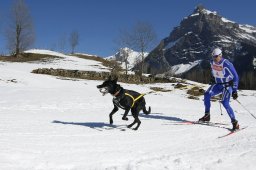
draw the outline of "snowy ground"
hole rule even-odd
[[[231,127],[230,121],[225,111],[223,116],[220,115],[220,110],[218,102],[212,103],[212,121],[228,124],[220,127],[216,127],[201,125],[188,125],[181,122],[185,120],[196,120],[203,115],[203,100],[192,100],[187,98],[185,91],[175,89],[169,84],[134,85],[122,84],[123,88],[132,89],[142,93],[150,91],[149,87],[161,87],[173,90],[169,92],[160,92],[145,96],[148,106],[152,106],[152,114],[148,115],[140,114],[142,123],[138,131],[134,131],[125,127],[134,119],[129,115],[129,121],[120,120],[124,111],[119,110],[114,116],[114,125],[110,126],[108,122],[108,115],[112,109],[112,99],[110,95],[102,96],[96,88],[101,81],[80,80],[76,81],[58,79],[52,76],[29,73],[33,68],[52,67],[52,64],[43,65],[39,63],[6,63],[0,62],[0,152],[0,170],[101,170],[105,169],[112,170],[159,170],[174,169],[185,170],[190,169],[195,170],[208,169],[206,170],[226,169],[239,170],[243,169],[254,170],[256,165],[256,120],[241,106],[236,101],[230,102],[236,113],[237,118],[242,127],[249,126],[245,130],[224,138],[217,138],[228,133],[227,128]],[[56,68],[83,69],[95,69],[96,64],[89,60],[85,60],[72,57],[67,60],[64,56],[63,61],[53,63]],[[256,91],[239,91],[239,101],[251,112],[256,114]]]

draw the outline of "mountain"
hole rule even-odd
[[[201,70],[207,68],[206,64],[210,57],[211,50],[215,47],[220,47],[223,51],[223,56],[231,60],[234,64],[240,74],[246,71],[254,70],[253,61],[256,56],[256,27],[248,25],[242,25],[229,20],[221,16],[216,12],[209,11],[202,6],[197,6],[192,14],[182,20],[179,26],[175,27],[168,37],[164,38],[159,44],[148,56],[145,60],[145,68],[144,72],[155,74],[168,72],[168,74],[176,74],[171,70],[178,65],[191,65],[190,63],[198,62],[197,67],[190,67],[194,70],[200,68]],[[189,72],[191,70],[185,70]]]
[[[115,55],[107,57],[104,59],[110,60],[114,60],[119,61],[124,69],[126,68],[125,63],[125,55],[127,54],[128,71],[129,70],[130,70],[140,61],[140,57],[141,53],[133,50],[129,48],[126,47],[124,48],[119,49],[119,50]],[[144,56],[147,57],[148,53],[144,53]]]

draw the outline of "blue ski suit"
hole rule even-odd
[[[212,59],[210,63],[211,64],[212,74],[215,79],[215,84],[211,85],[205,93],[204,96],[205,113],[210,113],[210,109],[211,105],[210,101],[211,97],[222,93],[222,97],[221,102],[226,110],[228,114],[231,119],[231,122],[235,120],[235,116],[234,112],[229,103],[233,91],[236,92],[238,88],[239,77],[232,63],[226,59],[222,58],[220,62],[216,64]]]

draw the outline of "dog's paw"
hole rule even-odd
[[[110,120],[110,124],[112,125],[113,124],[113,120]]]
[[[138,130],[138,128],[134,128],[131,130]]]
[[[126,117],[122,117],[122,120],[124,120],[128,121],[128,118]]]

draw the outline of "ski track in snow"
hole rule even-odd
[[[250,126],[246,129],[233,135],[221,139],[217,137],[228,133],[228,129],[203,125],[190,125],[181,123],[186,120],[196,120],[203,115],[203,104],[202,97],[198,100],[188,99],[184,90],[172,89],[170,84],[135,85],[120,83],[124,88],[135,90],[142,93],[150,91],[149,87],[161,87],[173,90],[165,93],[159,92],[145,96],[147,105],[152,107],[152,113],[148,115],[140,114],[141,125],[138,131],[134,131],[125,127],[133,121],[129,112],[128,121],[121,120],[124,110],[119,110],[114,116],[114,125],[109,124],[108,115],[113,108],[111,95],[102,96],[95,86],[103,81],[78,80],[78,81],[62,80],[52,76],[29,73],[34,69],[44,67],[51,67],[51,63],[43,66],[39,63],[1,63],[0,68],[1,73],[0,80],[0,164],[0,170],[95,170],[163,170],[169,169],[190,170],[242,169],[253,170],[256,164],[256,121],[239,104],[232,100],[231,103],[241,126]],[[76,69],[78,62],[81,69],[94,69],[95,64],[91,61],[68,56],[70,61],[53,62],[56,68]],[[256,108],[255,101],[255,91],[239,91],[239,100],[250,111],[255,114]],[[220,116],[219,102],[213,102],[211,112],[213,122],[228,123],[223,127],[230,128],[231,124],[226,112],[222,108],[224,115]],[[7,81],[15,78],[16,82]]]

